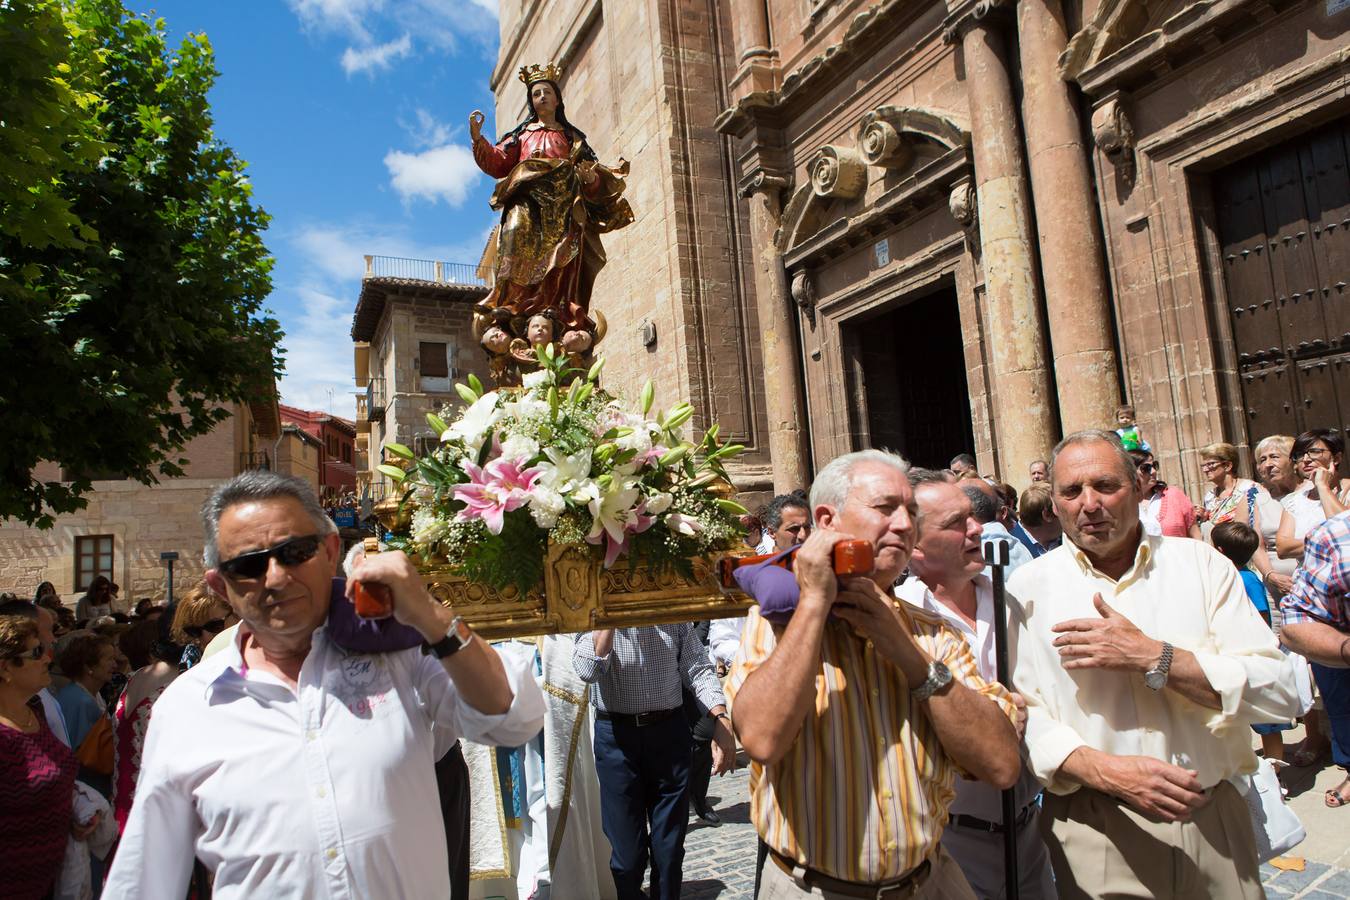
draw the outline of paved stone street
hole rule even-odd
[[[682,897],[692,900],[750,900],[753,894],[756,835],[749,821],[748,778],[747,760],[742,752],[736,772],[712,780],[708,793],[710,802],[722,820],[721,826],[711,827],[692,816],[687,840]]]
[[[1283,778],[1289,789],[1290,802],[1308,830],[1308,837],[1291,855],[1305,858],[1304,871],[1282,871],[1267,864],[1262,867],[1262,878],[1269,898],[1283,900],[1350,900],[1350,843],[1345,839],[1350,822],[1350,809],[1334,810],[1323,805],[1323,791],[1338,784],[1343,774],[1325,759],[1316,766],[1292,770]],[[708,796],[722,820],[720,827],[711,827],[692,817],[686,845],[683,898],[690,900],[752,900],[756,836],[749,823],[748,770],[744,754],[740,755],[737,772],[711,782]],[[1286,740],[1291,746],[1303,737],[1301,729],[1288,733]]]

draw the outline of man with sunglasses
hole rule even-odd
[[[443,898],[450,894],[445,836],[432,764],[460,737],[487,744],[519,746],[540,730],[544,708],[541,692],[527,667],[508,665],[454,614],[434,601],[407,556],[393,552],[355,559],[349,577],[392,597],[395,620],[421,633],[424,647],[385,653],[344,651],[329,636],[328,613],[341,550],[336,528],[305,481],[258,470],[236,477],[217,490],[205,505],[207,583],[243,620],[230,645],[178,678],[158,700],[147,737],[136,797],[107,885],[109,895],[176,900],[185,894],[194,856],[214,874],[214,897],[293,896]]]

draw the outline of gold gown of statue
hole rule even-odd
[[[588,311],[594,279],[607,260],[598,235],[629,225],[635,219],[628,203],[622,196],[629,165],[622,160],[616,168],[595,165],[596,181],[583,187],[577,167],[587,147],[582,139],[572,140],[564,131],[533,123],[518,136],[493,145],[480,137],[473,145],[474,159],[482,170],[499,181],[489,204],[503,213],[496,238],[495,285],[481,308],[509,312],[509,319],[520,322],[539,312],[549,312],[564,331],[578,329],[593,333],[595,324]]]

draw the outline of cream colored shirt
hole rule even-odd
[[[1083,552],[1069,541],[1016,572],[1008,588],[1022,605],[1010,641],[1015,689],[1026,697],[1029,717],[1026,738],[1031,768],[1049,791],[1065,795],[1078,789],[1078,783],[1059,776],[1059,768],[1074,749],[1085,745],[1110,754],[1148,756],[1198,771],[1199,782],[1208,788],[1233,775],[1256,770],[1249,724],[1288,721],[1297,715],[1297,693],[1292,667],[1279,649],[1274,635],[1247,598],[1235,566],[1206,543],[1185,538],[1145,536],[1131,568],[1118,582],[1096,570]],[[1202,707],[1168,688],[1156,692],[1145,686],[1143,674],[1102,669],[1065,669],[1061,663],[1052,626],[1070,619],[1099,617],[1092,600],[1099,591],[1106,602],[1150,637],[1192,652],[1221,701],[1220,711]]]

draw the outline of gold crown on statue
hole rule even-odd
[[[527,87],[538,81],[549,81],[557,85],[562,75],[562,68],[550,62],[547,66],[541,66],[537,64],[533,64],[521,67],[518,74],[519,78]]]

